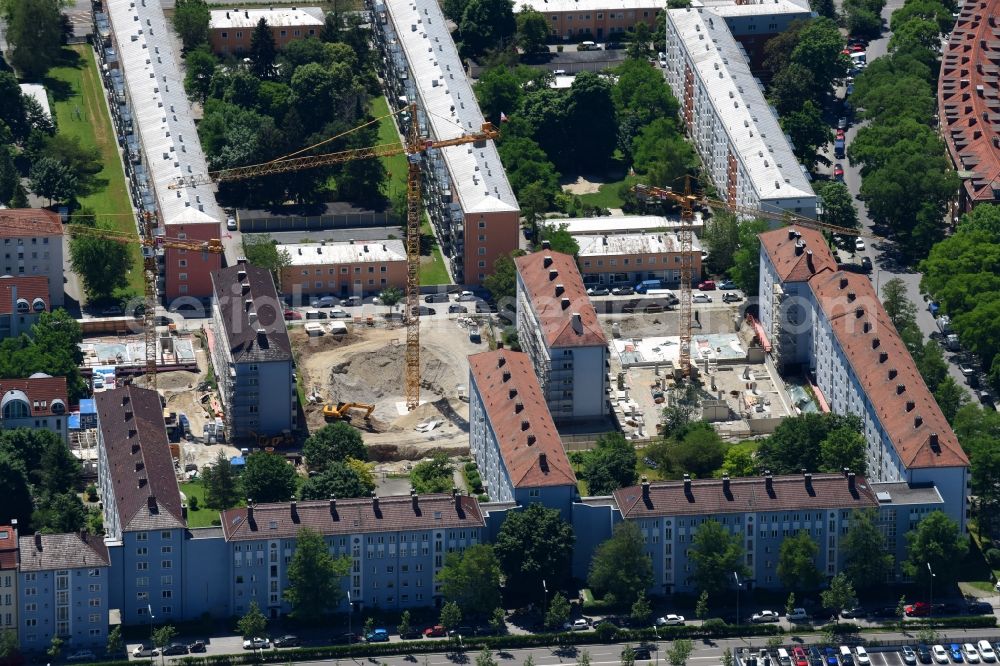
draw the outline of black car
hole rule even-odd
[[[475,308],[475,312],[480,314],[487,313],[496,312],[496,306],[481,300],[476,301]]]
[[[633,286],[620,286],[612,289],[611,292],[614,295],[634,295],[635,291]]]
[[[810,666],[824,666],[823,656],[818,647],[813,646],[809,648],[808,653],[808,657]]]
[[[877,609],[872,612],[872,616],[876,618],[893,618],[897,617],[897,608],[894,606],[885,606]]]
[[[273,645],[278,648],[300,647],[301,643],[298,637],[293,635],[286,635],[281,637],[280,637],[273,640]]]
[[[436,311],[434,308],[425,306],[416,306],[411,310],[411,314],[419,316],[428,316],[435,315]]]
[[[489,625],[479,625],[474,628],[475,636],[491,636],[498,635],[501,633],[499,629],[496,629]]]
[[[206,642],[199,640],[188,645],[188,649],[190,653],[206,653]]]
[[[434,293],[428,295],[424,297],[424,303],[446,303],[450,301],[450,296],[446,293]]]
[[[860,619],[865,617],[866,613],[865,609],[861,607],[854,607],[856,608],[846,609],[841,612],[841,617],[845,619]]]
[[[448,308],[448,314],[462,313],[463,314],[468,313],[467,307],[457,304],[451,304]]]
[[[863,271],[868,273],[872,272],[873,268],[873,264],[871,258],[866,256],[862,258],[861,265]]]
[[[362,642],[362,637],[352,633],[344,633],[333,636],[331,640],[331,644],[336,645],[348,645]]]
[[[933,660],[930,650],[927,645],[921,644],[916,647],[917,658],[921,664],[931,664]]]
[[[419,630],[415,629],[411,629],[410,631],[404,633],[400,633],[401,640],[407,640],[422,639],[423,635]]]
[[[475,635],[475,629],[470,626],[461,626],[454,629],[448,631],[448,635],[451,637],[455,637],[459,636],[466,637],[471,637]]]
[[[171,656],[188,654],[188,649],[187,645],[176,643],[172,643],[164,648],[163,649],[162,654],[166,656]]]
[[[642,660],[652,660],[651,650],[646,647],[638,647],[633,649],[633,656],[635,661]],[[623,651],[623,657],[625,656]]]
[[[987,602],[977,601],[979,602],[969,602],[966,608],[966,613],[973,615],[987,615],[992,614],[994,610],[992,605]]]

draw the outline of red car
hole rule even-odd
[[[793,648],[793,656],[795,660],[795,666],[808,666],[809,664],[807,656],[805,650],[801,647],[797,646]]]
[[[853,44],[848,47],[848,50],[852,53],[856,53],[865,51],[865,47],[861,44]]]
[[[698,285],[698,289],[702,291],[709,291],[716,290],[716,283],[712,280],[707,280],[702,282]]]
[[[931,605],[926,602],[918,602],[914,604],[905,606],[904,610],[906,615],[912,617],[920,617],[929,616],[931,609]]]
[[[844,175],[844,171],[840,163],[836,163],[834,166],[834,172],[833,170],[834,179],[838,181],[843,181]]]
[[[836,139],[845,139],[845,130],[843,129],[837,129],[836,132]]]
[[[444,627],[440,625],[436,625],[431,627],[426,628],[423,633],[425,637],[429,638],[442,637],[446,637],[446,631]]]
[[[284,318],[286,321],[293,320],[301,320],[304,316],[302,314],[293,310],[285,310],[284,313]]]

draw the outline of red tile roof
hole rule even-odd
[[[0,211],[0,237],[27,237],[60,236],[64,233],[61,220],[58,214],[46,209],[5,209]]]
[[[813,275],[826,270],[837,271],[837,264],[829,250],[826,242],[820,231],[798,226],[790,226],[773,230],[760,234],[761,245],[767,253],[775,267],[778,275],[783,282],[805,282]]]
[[[184,526],[180,496],[166,432],[160,398],[156,391],[127,385],[116,389],[97,393],[94,397],[100,432],[101,455],[106,457],[114,491],[114,507],[117,511],[121,530],[169,529]]]
[[[623,517],[627,518],[755,512],[841,508],[862,508],[879,506],[875,494],[863,476],[855,476],[853,485],[842,474],[815,474],[810,476],[794,475],[773,477],[769,486],[766,477],[735,478],[728,481],[728,490],[724,479],[705,479],[691,480],[687,488],[684,481],[672,481],[649,484],[646,496],[642,485],[620,488],[613,493]]]
[[[470,372],[470,384],[477,388],[494,433],[508,474],[515,488],[576,485],[576,478],[552,419],[529,358],[527,354],[502,349],[469,356]]]
[[[547,250],[543,250],[514,259],[518,273],[527,292],[549,347],[560,347],[605,345],[607,341],[585,288],[576,261],[572,256]]]
[[[0,315],[14,313],[17,309],[17,301],[22,298],[27,304],[27,313],[50,312],[48,281],[47,276],[0,276]],[[36,310],[35,305],[35,299],[40,299],[44,304],[44,310]]]
[[[485,523],[477,499],[466,495],[433,494],[429,495],[394,496],[366,499],[350,499],[259,504],[249,509],[245,507],[226,510],[221,515],[222,526],[226,540],[252,540],[282,538],[294,538],[302,527],[308,527],[326,535],[395,531],[483,527]]]
[[[74,568],[85,568],[109,566],[110,562],[107,549],[102,537],[82,533],[39,534],[19,537],[20,571],[47,571]]]
[[[12,526],[0,526],[0,570],[5,570],[14,569],[17,564],[18,543],[16,534]]]
[[[955,435],[917,369],[912,358],[887,315],[870,280],[864,275],[839,271],[815,276],[810,282],[810,286],[859,382],[867,395],[883,428],[890,438],[903,464],[908,468],[968,466],[969,462]]]
[[[6,400],[8,396],[15,397],[19,391],[22,398],[27,401],[32,416],[53,416],[66,415],[68,411],[67,384],[65,377],[52,377],[39,372],[31,377],[24,379],[0,379],[0,401]],[[57,411],[52,411],[54,405]]]
[[[997,83],[1000,70],[997,56],[1000,51],[1000,33],[995,18],[1000,15],[1000,0],[985,0],[966,4],[962,10],[943,52],[940,76],[938,82],[938,105],[942,130],[952,159],[958,172],[969,172],[969,177],[963,178],[964,196],[971,204],[1000,201],[1000,102]]]

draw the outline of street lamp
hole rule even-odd
[[[151,604],[147,603],[147,608],[150,620],[149,619],[150,629],[150,659],[152,664],[154,662],[155,654],[155,646],[153,638],[153,628],[155,616],[152,612]]]
[[[545,622],[545,618],[547,611],[547,587],[546,580],[544,579],[542,580],[543,592],[543,607],[542,611],[543,617],[543,623]]]
[[[929,588],[929,594],[928,617],[931,618],[933,611],[933,581],[936,576],[932,569],[930,562],[927,562],[926,565],[928,571],[930,575]]]
[[[658,656],[658,627],[654,621],[653,627],[655,639],[654,644],[654,652],[656,652],[656,662],[657,666],[658,666],[659,657]]]
[[[740,596],[741,582],[737,572],[733,570],[733,574],[736,585],[736,623],[737,625],[741,622],[740,615]]]
[[[347,596],[349,604],[348,614],[349,624],[349,645],[353,644],[354,638],[352,627],[353,603],[350,590],[347,591]]]

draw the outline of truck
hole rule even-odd
[[[662,282],[658,279],[648,279],[637,284],[634,289],[637,294],[645,294],[650,290],[655,290],[662,289]]]
[[[837,159],[843,159],[845,156],[845,141],[842,137],[835,140],[834,152]]]

